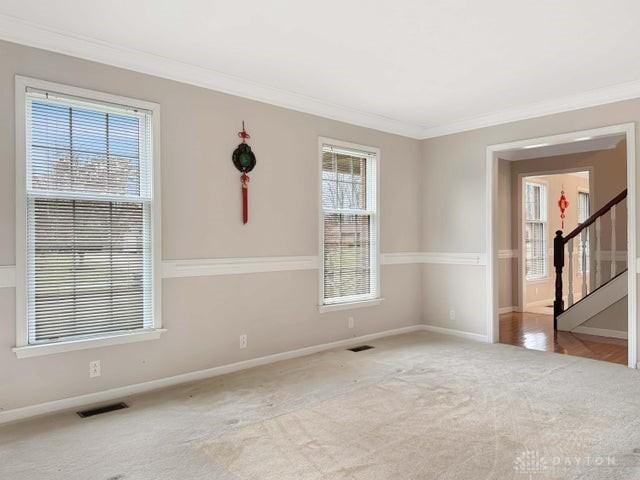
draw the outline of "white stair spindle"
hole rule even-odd
[[[573,237],[568,241],[567,246],[568,250],[567,261],[568,271],[567,269],[568,281],[568,307],[572,306],[574,302],[573,289],[573,256],[572,258],[573,250]]]
[[[598,288],[601,284],[602,279],[601,276],[601,217],[597,217],[595,223],[596,248],[595,253],[595,261],[594,265],[595,271],[595,288]]]
[[[616,273],[616,205],[613,205],[611,209],[611,278],[615,277]]]
[[[587,297],[587,240],[587,228],[581,232],[580,238],[581,250],[581,256],[580,260],[582,267],[582,286],[581,291],[582,295],[581,298]]]

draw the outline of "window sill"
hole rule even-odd
[[[347,310],[357,308],[361,308],[375,306],[379,305],[383,302],[384,298],[377,298],[361,301],[350,302],[331,304],[319,305],[318,309],[320,313],[332,312],[333,311]]]
[[[12,349],[18,358],[27,358],[61,353],[78,350],[89,349],[108,346],[158,339],[167,329],[151,329],[138,332],[117,334],[96,338],[90,338],[36,345],[31,345],[16,347]]]

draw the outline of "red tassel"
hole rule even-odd
[[[246,224],[248,221],[248,183],[250,179],[244,172],[241,177],[242,187],[242,191],[243,213],[243,224]]]

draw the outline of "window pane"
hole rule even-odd
[[[50,190],[135,195],[140,195],[140,141],[141,117],[113,114],[70,106],[63,106],[43,100],[35,100],[30,103],[31,135],[29,162],[32,175],[30,187],[37,190]]]
[[[546,276],[546,254],[545,227],[544,223],[527,222],[525,230],[525,264],[526,276],[528,279],[541,278]]]
[[[543,209],[544,209],[546,204],[544,196],[545,192],[544,186],[531,183],[525,183],[525,215],[527,221],[541,221],[545,219],[546,215]]]
[[[29,89],[26,94],[27,160],[27,297],[28,343],[43,343],[153,327],[151,200],[152,163],[151,152],[151,113],[127,108],[90,102]]]
[[[370,258],[370,219],[368,215],[326,214],[324,224],[324,273],[324,298],[333,298],[371,293]]]
[[[29,240],[29,249],[33,252],[30,281],[33,291],[33,300],[30,311],[30,336],[33,341],[54,340],[68,336],[85,335],[142,328],[145,322],[144,313],[145,278],[151,266],[145,259],[145,252],[150,246],[145,244],[150,237],[146,224],[143,204],[62,200],[37,198],[32,200],[30,221],[33,226],[33,233]]]
[[[366,158],[331,152],[323,152],[323,207],[333,209],[348,209],[367,210],[366,185]]]

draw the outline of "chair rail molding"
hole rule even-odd
[[[436,252],[409,252],[405,253],[388,253],[382,255],[382,265],[405,264],[417,263],[420,264],[436,264],[459,265],[474,265],[481,266],[486,265],[486,254],[482,253]]]
[[[162,279],[190,277],[247,274],[286,271],[314,270],[319,268],[319,256],[288,256],[286,257],[247,257],[163,260],[162,265]],[[425,264],[468,265],[485,266],[487,256],[483,253],[429,252],[401,252],[397,253],[385,253],[381,254],[382,265]],[[16,286],[15,271],[15,265],[0,266],[0,288],[11,288]]]
[[[487,262],[487,255],[484,253],[466,253],[444,252],[424,252],[424,259],[423,263],[430,264],[464,265],[469,265],[484,266]]]
[[[248,257],[226,258],[195,259],[177,260],[164,260],[162,266],[162,278],[169,278],[226,275],[272,272],[282,271],[311,270],[318,268],[318,256],[291,256],[289,257]]]

